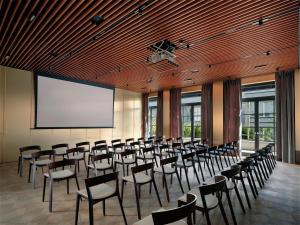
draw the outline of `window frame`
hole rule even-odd
[[[149,106],[149,104],[151,101],[154,102],[156,101],[156,103],[157,103],[157,98],[158,97],[151,97],[149,98],[148,99],[148,122],[147,120],[148,124],[148,130],[147,132],[149,136],[155,136],[156,132],[156,129],[154,131],[153,128],[154,126],[156,127],[157,125],[157,120],[155,124],[156,125],[152,125],[153,124],[152,119],[154,118],[156,119],[157,117],[157,104],[156,105],[156,106]],[[153,110],[155,110],[156,108],[156,114],[154,117],[153,114]]]

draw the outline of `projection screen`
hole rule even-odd
[[[107,87],[93,83],[82,81],[73,80],[69,78],[56,77],[48,75],[42,75],[35,73],[35,92],[36,102],[35,128],[109,128],[113,127],[114,111],[114,88]]]

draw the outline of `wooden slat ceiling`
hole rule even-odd
[[[217,0],[189,1],[145,0],[137,1],[89,0],[83,1],[75,0],[57,1],[37,0],[33,1],[25,0],[0,0],[0,64],[5,66],[34,71],[40,71],[108,84],[121,88],[142,92],[174,87],[190,86],[221,79],[251,76],[273,72],[279,69],[298,68],[298,32],[299,4],[298,0]],[[152,53],[146,48],[153,44],[166,38],[180,47],[175,52],[178,67],[163,64],[159,65],[149,66],[145,59]],[[98,26],[91,23],[91,18],[96,15],[104,16],[104,21]],[[185,44],[180,46],[180,40]],[[259,20],[264,21],[260,26]],[[186,48],[187,42],[190,47]]]

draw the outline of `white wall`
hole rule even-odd
[[[96,140],[105,139],[109,141],[116,138],[121,138],[123,139],[132,137],[137,138],[141,136],[141,94],[120,89],[116,89],[115,94],[114,117],[114,124],[115,128],[95,129],[30,129],[34,127],[34,92],[33,73],[29,71],[20,70],[12,68],[0,66],[0,163],[13,161],[17,160],[19,146],[35,144],[41,145],[43,149],[50,148],[52,144],[64,142],[69,143],[72,147],[78,142],[87,140],[92,142]]]

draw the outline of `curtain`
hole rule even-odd
[[[235,79],[237,80],[225,80],[223,83],[223,112],[224,116],[223,117],[223,139],[224,143],[226,143],[239,140],[240,119],[241,97],[241,83],[240,79]]]
[[[202,85],[201,105],[201,132],[202,140],[207,139],[208,141],[209,146],[212,146],[213,136],[213,107],[212,100],[213,102],[212,95],[212,89],[213,87],[211,83],[206,84]]]
[[[163,91],[161,90],[162,91],[158,91],[157,104],[157,111],[156,128],[156,137],[163,136]]]
[[[141,123],[142,127],[142,137],[144,138],[148,135],[146,134],[148,129],[147,130],[148,120],[148,103],[149,93],[143,93],[142,96],[142,125]]]
[[[295,163],[295,114],[294,77],[294,71],[281,71],[275,73],[276,85],[276,144],[277,160],[281,160],[288,163]]]
[[[182,134],[182,129],[181,110],[181,89],[179,88],[175,88],[177,89],[170,89],[170,129],[171,137],[176,138],[181,136]]]

